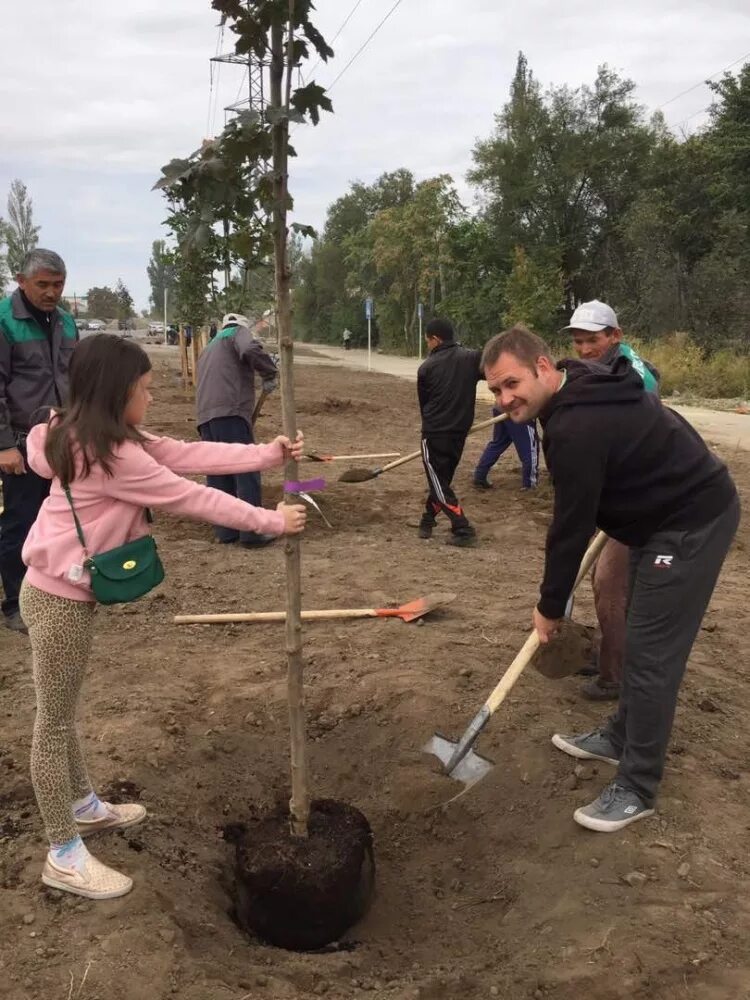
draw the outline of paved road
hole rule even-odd
[[[689,421],[709,442],[732,448],[750,450],[750,415],[697,407],[680,406],[669,404]],[[295,360],[302,364],[337,364],[359,370],[367,370],[367,351],[359,349],[346,350],[330,345],[304,345],[315,349],[315,355],[298,354]],[[414,381],[420,363],[418,359],[389,355],[372,352],[372,370],[380,373],[389,374]],[[493,400],[485,384],[479,383],[477,394],[478,400],[489,403]]]

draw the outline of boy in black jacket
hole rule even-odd
[[[422,457],[428,484],[428,495],[419,527],[419,537],[427,539],[431,537],[438,513],[444,512],[450,520],[452,530],[447,544],[461,546],[474,545],[476,538],[475,530],[470,524],[451,486],[453,477],[462,454],[467,434],[474,418],[477,383],[484,378],[481,367],[481,351],[467,349],[456,343],[452,326],[447,320],[433,319],[425,326],[425,337],[430,353],[418,370],[417,386],[422,422]]]
[[[538,416],[544,429],[543,450],[555,488],[554,517],[547,536],[545,572],[532,622],[544,644],[557,632],[583,554],[596,526],[630,548],[630,594],[622,688],[617,711],[603,729],[578,736],[554,735],[553,745],[574,757],[604,761],[618,767],[615,779],[594,802],[575,811],[574,820],[590,829],[609,833],[650,815],[661,779],[681,680],[700,624],[739,521],[739,500],[728,470],[685,420],[644,389],[643,380],[624,357],[609,367],[573,360],[555,364],[544,341],[522,328],[514,328],[489,340],[482,361],[488,384],[500,406],[516,424]]]

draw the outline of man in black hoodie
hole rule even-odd
[[[428,484],[428,496],[419,526],[419,536],[427,540],[431,537],[438,513],[444,512],[450,520],[451,528],[448,544],[459,546],[475,545],[476,536],[451,485],[454,474],[462,455],[468,431],[474,420],[477,382],[484,379],[480,363],[482,352],[465,348],[455,342],[453,326],[444,319],[433,319],[425,326],[425,337],[430,353],[418,370],[417,386],[422,422],[422,457]]]
[[[544,430],[543,449],[555,488],[554,517],[547,536],[545,570],[533,622],[542,642],[547,643],[557,631],[584,551],[596,527],[630,547],[630,594],[622,688],[617,711],[603,729],[578,736],[554,735],[552,744],[575,758],[603,760],[618,767],[615,779],[594,802],[575,811],[574,820],[590,829],[610,833],[651,814],[662,774],[679,688],[689,654],[739,520],[739,500],[728,471],[689,423],[644,389],[643,381],[625,357],[611,367],[571,360],[556,364],[543,340],[518,326],[488,341],[481,362],[497,403],[517,423],[539,417]]]

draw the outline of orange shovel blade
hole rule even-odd
[[[446,605],[454,601],[457,595],[453,593],[433,593],[404,604],[396,608],[388,608],[376,609],[377,616],[384,617],[398,617],[407,622],[411,622],[420,618],[435,609]]]

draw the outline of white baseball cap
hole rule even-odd
[[[241,314],[233,313],[229,313],[224,316],[222,320],[222,328],[223,328],[229,325],[237,325],[246,327],[250,326],[248,318]]]
[[[608,328],[619,329],[619,322],[616,314],[610,306],[598,300],[594,300],[578,305],[572,316],[569,325],[563,328],[563,330],[579,329],[591,332],[598,332]]]

